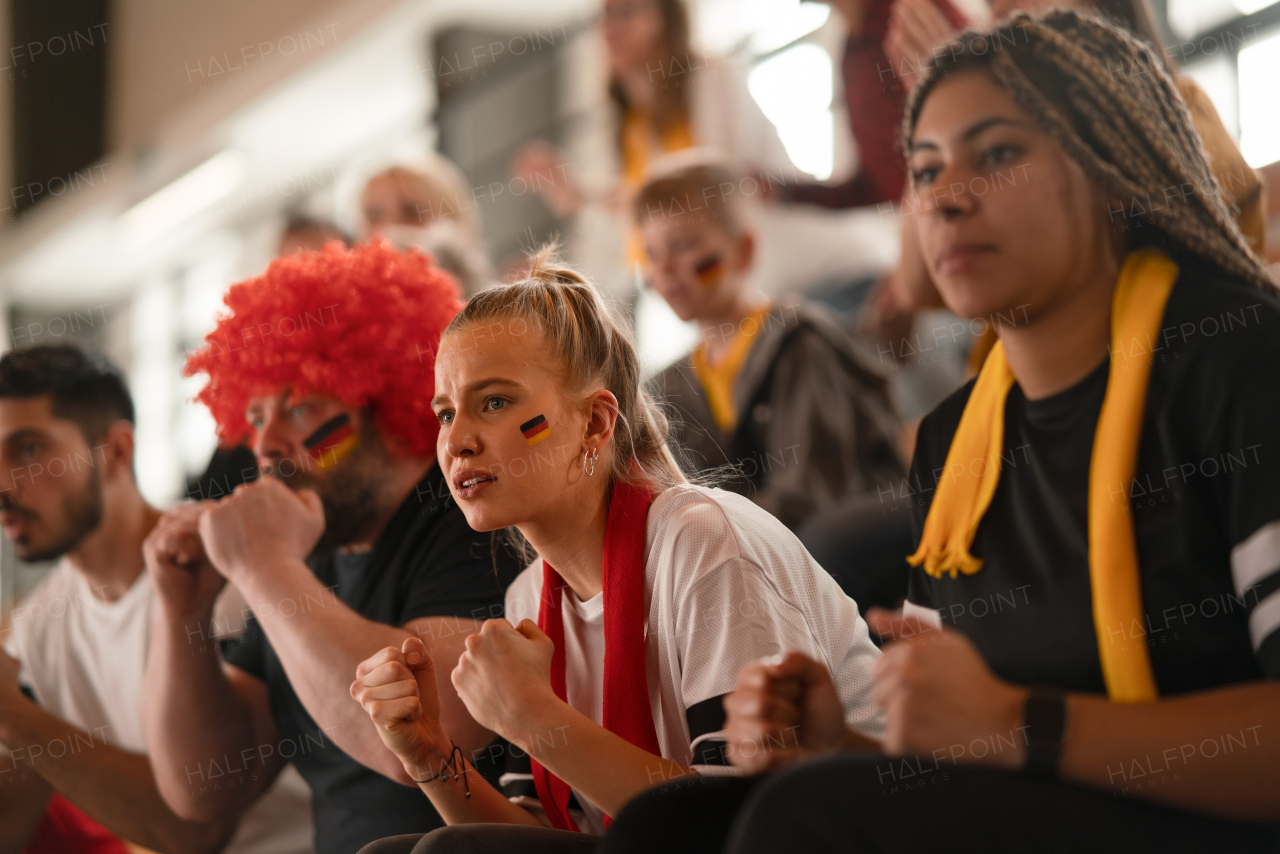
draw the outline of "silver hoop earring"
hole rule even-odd
[[[594,472],[595,462],[598,457],[598,449],[592,449],[589,454],[584,451],[583,462],[583,467],[584,471],[588,477],[593,476]]]

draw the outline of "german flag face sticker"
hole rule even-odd
[[[328,471],[359,445],[359,436],[355,431],[348,414],[343,413],[327,421],[303,442],[309,456],[319,470]]]
[[[702,259],[695,264],[694,269],[698,282],[703,288],[710,289],[719,285],[723,278],[724,269],[723,258],[717,254],[713,254]]]
[[[544,415],[540,415],[522,424],[520,429],[528,445],[532,447],[550,437],[551,431]]]

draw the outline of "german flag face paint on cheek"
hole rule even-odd
[[[344,413],[334,417],[326,422],[305,440],[303,444],[316,467],[323,471],[329,470],[359,445],[359,436],[355,431],[349,415]]]
[[[698,261],[694,266],[694,271],[699,284],[704,288],[709,289],[716,287],[721,283],[724,273],[724,267],[722,255],[713,254]]]
[[[544,415],[539,415],[519,426],[528,446],[533,447],[551,436],[551,431]]]

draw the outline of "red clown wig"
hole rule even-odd
[[[416,249],[403,253],[382,240],[346,248],[335,242],[318,251],[275,259],[263,275],[234,284],[223,299],[228,309],[202,347],[189,355],[184,374],[206,373],[210,381],[195,399],[209,407],[224,443],[237,442],[254,434],[244,415],[252,398],[289,392],[294,400],[313,393],[331,396],[352,407],[369,407],[382,434],[400,440],[412,454],[432,451],[439,429],[430,405],[434,392],[434,358],[442,332],[461,307],[460,292],[451,276],[434,265],[432,258]]]

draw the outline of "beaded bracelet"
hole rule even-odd
[[[464,785],[466,799],[470,798],[469,782],[467,775],[465,756],[459,747],[451,741],[452,749],[449,760],[443,764],[439,773],[425,779],[420,780],[414,779],[413,782],[420,784],[428,784],[440,780],[452,780],[456,782],[460,778]]]

